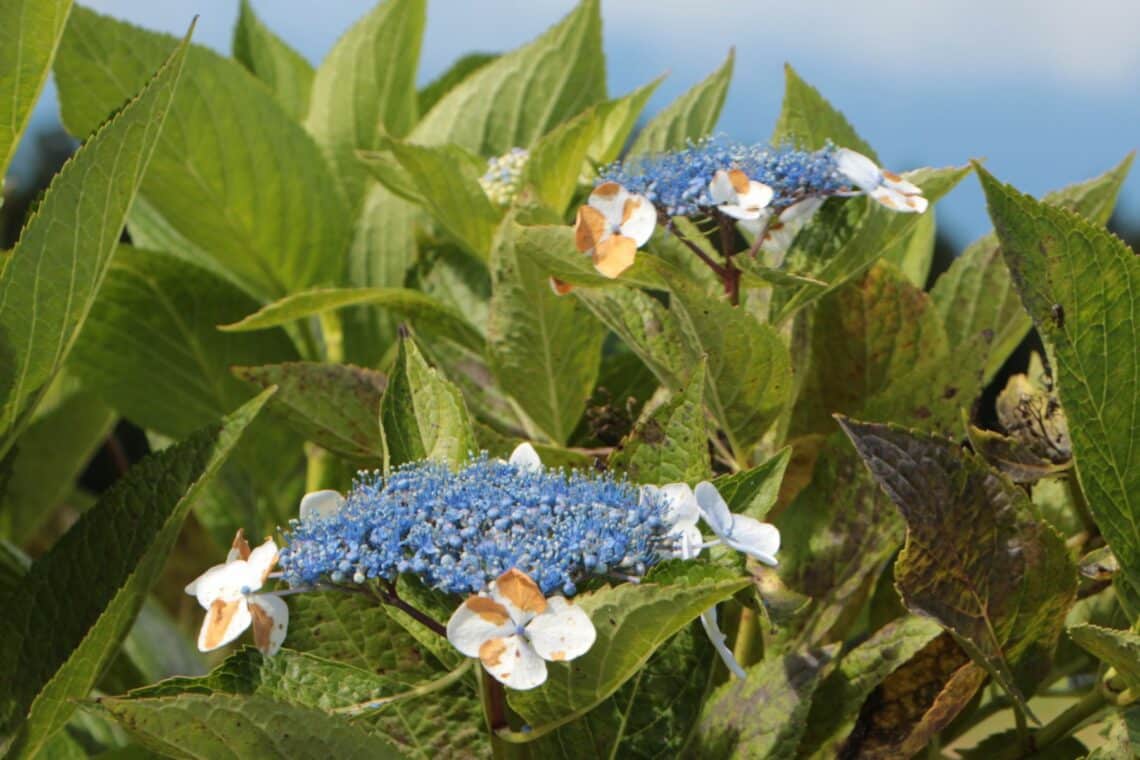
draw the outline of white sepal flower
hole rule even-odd
[[[489,596],[471,596],[454,612],[447,625],[447,639],[465,656],[479,658],[487,672],[503,684],[515,690],[527,690],[541,685],[547,678],[547,661],[570,661],[587,652],[596,640],[596,630],[587,614],[561,596],[545,597],[531,578],[517,569],[510,569],[491,584]]]
[[[542,471],[542,464],[539,455],[532,445],[528,441],[518,445],[513,451],[508,461],[512,465],[517,467],[524,472],[535,473]]]
[[[253,551],[239,529],[225,563],[213,566],[185,587],[185,592],[194,596],[207,613],[198,637],[198,648],[205,653],[229,644],[248,627],[253,626],[256,646],[266,655],[272,655],[279,649],[286,636],[289,614],[287,605],[276,595],[254,593],[263,586],[277,560],[278,548],[270,537]]]
[[[616,278],[634,263],[636,251],[649,240],[656,225],[657,213],[651,202],[645,196],[630,193],[617,182],[605,182],[595,188],[585,205],[579,208],[575,228],[575,242],[579,251],[592,254],[594,267],[607,278]]]
[[[894,211],[922,213],[928,208],[928,201],[921,195],[922,191],[918,186],[904,179],[899,175],[881,168],[865,155],[846,148],[840,148],[835,152],[838,171],[863,192],[869,195],[882,205]]]
[[[727,646],[723,632],[719,629],[716,606],[714,605],[700,615],[701,623],[716,651],[732,674],[741,679],[746,679],[746,673],[735,658],[734,654]]]
[[[776,527],[745,515],[731,513],[727,504],[713,485],[704,480],[695,488],[695,497],[702,517],[721,542],[766,564],[773,566],[778,564],[775,555],[780,545],[780,534]]]
[[[701,549],[703,538],[697,525],[700,514],[692,489],[685,483],[675,483],[662,486],[645,485],[641,486],[640,497],[643,503],[651,498],[660,498],[665,502],[666,508],[663,520],[670,528],[668,535],[676,540],[675,556],[682,559],[692,559],[698,556]]]
[[[768,207],[774,196],[773,188],[763,183],[749,179],[743,171],[735,169],[726,171],[718,169],[709,185],[709,192],[718,209],[723,213],[740,221],[742,226],[757,234],[764,226],[772,211]]]
[[[787,207],[779,214],[775,221],[767,227],[765,239],[762,247],[766,250],[774,251],[783,254],[789,249],[800,231],[807,225],[815,214],[824,203],[824,199],[816,196],[810,196]],[[778,266],[782,259],[782,254],[780,260],[774,264]]]
[[[305,494],[300,503],[299,510],[300,520],[323,519],[335,516],[342,509],[346,502],[345,498],[338,492],[334,490],[321,490]]]

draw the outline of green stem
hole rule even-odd
[[[311,443],[305,443],[305,451],[307,460],[306,473],[306,492],[312,492],[332,488],[337,485],[334,481],[335,463],[331,454],[323,448]]]
[[[1029,746],[1024,747],[1020,744],[1010,747],[996,758],[996,760],[1017,760],[1024,757],[1028,757],[1049,747],[1070,735],[1089,719],[1109,704],[1100,688],[1096,688],[1029,737]]]
[[[756,655],[756,646],[759,636],[758,614],[753,610],[744,606],[741,612],[733,650],[734,657],[741,666],[746,669],[759,660]]]
[[[338,313],[334,311],[320,312],[319,319],[325,350],[325,360],[330,363],[344,363],[343,327]]]
[[[1090,537],[1099,535],[1100,531],[1091,513],[1086,499],[1078,481],[1075,471],[1070,471],[1068,477],[1062,478],[1074,508],[1085,530]]]

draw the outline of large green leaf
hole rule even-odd
[[[704,405],[705,368],[702,362],[694,371],[691,380],[683,390],[637,423],[610,458],[608,467],[624,472],[635,482],[658,484],[682,482],[692,484],[710,477],[708,437]]]
[[[384,375],[376,371],[348,365],[296,362],[292,363],[232,368],[238,377],[266,388],[273,386],[278,388],[270,406],[307,439],[332,452],[356,462],[375,463],[382,460],[383,452],[379,423],[380,402],[386,383]]]
[[[934,258],[937,228],[936,215],[932,208],[921,215],[910,234],[891,249],[882,254],[883,259],[897,267],[913,285],[920,289],[925,287]]]
[[[235,332],[256,331],[284,325],[309,317],[354,305],[375,305],[399,315],[421,333],[444,336],[469,347],[482,350],[483,340],[477,331],[460,312],[416,290],[400,288],[329,288],[294,293],[270,304],[236,322],[221,325],[222,330]]]
[[[1022,301],[1052,352],[1057,390],[1068,421],[1076,469],[1089,509],[1133,586],[1140,584],[1140,453],[1136,433],[1140,412],[1140,278],[1140,259],[1123,242],[1091,223],[1067,211],[1043,204],[1000,183],[983,170],[979,172],[1004,256]]]
[[[605,99],[604,58],[601,45],[601,20],[598,0],[584,0],[568,16],[532,42],[480,68],[443,96],[410,133],[409,141],[429,145],[455,144],[483,156],[501,155],[513,147],[529,148],[540,135],[588,107]]]
[[[945,354],[948,348],[945,332],[928,295],[905,279],[894,267],[881,262],[856,279],[818,301],[812,324],[811,362],[792,417],[789,436],[834,432],[833,413],[856,414],[870,398],[883,391],[898,377],[905,374],[923,359]]]
[[[791,393],[792,383],[789,351],[776,330],[769,325],[758,322],[748,311],[706,294],[703,290],[684,279],[666,274],[672,294],[670,309],[688,343],[690,366],[702,356],[707,357],[708,374],[705,397],[710,410],[728,436],[734,454],[740,459],[745,459],[751,446],[759,441],[773,421],[782,413]]]
[[[1025,492],[947,439],[892,427],[841,419],[841,424],[875,478],[896,504],[908,524],[907,542],[895,566],[896,586],[910,611],[932,617],[953,633],[971,655],[1025,708],[1024,691],[1031,690],[1045,673],[1058,640],[1064,617],[1075,599],[1077,581],[1075,567],[1062,538],[1051,526],[1039,519]]]
[[[641,290],[621,287],[614,288],[574,290],[574,294],[594,316],[620,337],[629,349],[650,369],[663,385],[674,391],[679,391],[692,368],[688,361],[688,343],[679,326],[662,303]]]
[[[251,397],[251,390],[230,373],[230,365],[271,363],[296,358],[292,344],[280,329],[260,335],[222,333],[215,326],[237,319],[256,308],[256,302],[234,286],[194,264],[170,255],[122,246],[116,257],[74,352],[72,366],[86,387],[100,395],[111,407],[141,426],[177,438],[217,419]]]
[[[467,460],[477,447],[468,412],[461,393],[456,387],[427,364],[412,338],[403,338],[400,343],[399,355],[388,379],[388,384],[381,402],[380,415],[385,469],[412,461],[430,459],[457,465]]]
[[[439,100],[456,86],[478,70],[495,60],[499,55],[492,53],[468,53],[455,60],[452,65],[435,79],[420,89],[418,93],[418,112],[422,114],[429,112]]]
[[[795,755],[821,675],[833,659],[837,645],[820,650],[812,650],[768,658],[750,668],[746,679],[733,679],[716,690],[707,700],[694,738],[696,755],[702,757],[735,758],[767,758],[771,760],[791,760]]]
[[[620,156],[644,109],[650,98],[664,79],[661,77],[621,97],[613,99],[597,105],[595,111],[600,124],[588,153],[589,158],[598,166],[609,164]]]
[[[51,515],[53,511],[75,486],[75,481],[98,445],[102,442],[114,421],[114,414],[94,395],[81,391],[67,396],[55,407],[37,417],[27,428],[10,454],[11,461],[2,465],[11,469],[6,482],[0,491],[0,534],[18,545],[23,545]]]
[[[780,638],[798,645],[815,646],[828,640],[833,630],[856,615],[870,594],[873,583],[901,543],[903,531],[897,514],[888,499],[876,485],[839,432],[826,440],[817,458],[808,484],[776,519],[782,538],[778,574],[788,588],[812,599],[801,620],[782,629]]]
[[[1081,624],[1069,628],[1067,632],[1074,642],[1092,654],[1107,665],[1115,669],[1127,687],[1135,693],[1140,693],[1140,634],[1126,630],[1118,630],[1090,624]]]
[[[26,423],[28,414],[61,367],[75,341],[103,281],[127,213],[159,139],[182,69],[189,43],[185,42],[171,55],[171,44],[164,44],[162,55],[169,56],[154,76],[135,99],[93,136],[53,181],[0,275],[0,437]],[[13,435],[0,439],[0,458],[10,448]]]
[[[244,430],[266,401],[269,391],[240,408],[222,426],[207,429],[152,456],[135,466],[44,555],[33,564],[21,585],[0,599],[9,612],[0,622],[0,661],[9,677],[0,698],[1,733],[13,733],[26,721],[16,743],[24,756],[34,756],[53,733],[63,725],[76,707],[73,700],[85,697],[118,650],[169,553],[195,497],[228,456]]]
[[[693,87],[655,115],[640,131],[629,151],[630,156],[659,153],[682,148],[691,140],[698,140],[711,134],[718,120],[726,97],[734,66],[734,50],[730,52],[724,63],[707,78]]]
[[[239,63],[194,46],[187,57],[187,77],[195,86],[180,88],[171,107],[172,119],[180,128],[164,131],[142,186],[142,195],[171,228],[195,244],[199,252],[251,293],[268,301],[299,288],[340,280],[351,229],[346,204],[318,147],[300,125],[293,121],[268,89]],[[55,65],[64,123],[73,134],[83,137],[126,99],[157,65],[173,42],[168,36],[147,31],[77,7],[68,24]]]
[[[515,239],[520,229],[508,218],[492,253],[492,292],[488,326],[488,359],[499,383],[540,433],[557,443],[565,443],[576,427],[594,387],[599,368],[604,330],[575,299],[557,296],[551,289],[547,275],[533,260],[523,242]]]
[[[535,200],[560,216],[564,214],[578,187],[589,153],[604,124],[599,113],[600,106],[588,110],[577,117],[558,126],[538,140],[530,152],[523,170],[522,184]]]
[[[381,760],[406,756],[390,742],[353,726],[344,719],[313,709],[254,695],[184,693],[175,696],[152,698],[103,698],[99,704],[111,716],[120,722],[144,747],[160,755],[179,758],[218,757],[253,760],[269,757],[286,757],[301,760],[326,760],[330,757]]]
[[[233,57],[268,86],[290,117],[299,122],[303,121],[308,112],[314,77],[313,67],[303,56],[289,46],[262,23],[247,0],[242,0],[232,42]]]
[[[789,140],[803,149],[814,150],[822,148],[829,142],[858,151],[875,161],[876,155],[869,145],[858,135],[842,113],[836,109],[813,87],[801,78],[790,65],[785,65],[785,94],[780,114],[771,141],[775,145]]]
[[[554,663],[548,666],[549,679],[538,689],[508,694],[509,704],[534,728],[530,733],[521,735],[522,740],[537,738],[581,716],[612,694],[641,669],[661,644],[704,611],[745,587],[750,581],[724,568],[688,563],[676,563],[640,584],[624,584],[577,596],[574,601],[591,617],[597,632],[597,639],[589,652],[570,663]]]
[[[869,694],[887,677],[941,633],[941,629],[934,621],[914,616],[907,616],[886,625],[850,651],[844,653],[837,667],[827,675],[816,691],[799,749],[799,756],[835,757],[839,744],[850,731],[860,707]]]
[[[325,151],[353,208],[358,207],[368,184],[367,173],[357,160],[356,151],[377,149],[386,136],[403,137],[418,120],[418,102],[415,83],[426,12],[426,0],[385,0],[357,22],[340,38],[316,72],[306,127]]]
[[[944,324],[952,347],[970,339],[983,330],[992,330],[994,334],[984,378],[988,384],[1033,325],[1013,287],[1009,271],[1000,253],[997,234],[989,233],[966,248],[934,285],[931,296]],[[1113,210],[1117,196],[1132,163],[1131,155],[1116,167],[1100,176],[1046,195],[1043,201],[1079,213],[1097,224],[1105,224]]]
[[[643,287],[653,289],[665,289],[661,276],[655,271],[650,256],[638,256],[631,268],[622,273],[619,279],[607,278],[594,268],[590,256],[584,255],[576,248],[574,230],[571,225],[537,225],[523,227],[515,231],[519,248],[545,274],[572,285],[592,288],[621,289],[628,287]]]
[[[9,163],[31,115],[32,109],[47,78],[49,70],[72,5],[71,0],[13,0],[0,6],[0,183],[6,173]]]
[[[763,519],[772,507],[776,504],[785,472],[792,455],[791,448],[785,448],[772,457],[753,468],[715,478],[712,482],[733,513],[746,514],[757,519]]]

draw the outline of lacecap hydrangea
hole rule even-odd
[[[570,597],[587,576],[614,573],[638,577],[654,564],[677,554],[677,541],[669,515],[669,500],[662,492],[643,489],[610,474],[571,472],[479,457],[454,472],[442,463],[425,461],[406,464],[387,475],[361,472],[343,504],[332,514],[310,514],[292,522],[280,563],[286,581],[296,588],[326,582],[359,584],[371,579],[393,579],[400,573],[416,574],[430,587],[456,594],[479,593],[503,573],[515,568],[531,576],[545,595],[558,590]]]

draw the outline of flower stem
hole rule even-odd
[[[447,636],[446,627],[399,597],[394,584],[389,581],[381,580],[381,598],[384,603],[399,609],[429,629],[443,637]]]
[[[758,637],[758,617],[755,611],[745,606],[741,612],[733,649],[733,655],[741,667],[746,669],[757,661],[756,654],[756,644]]]
[[[1107,700],[1101,689],[1096,688],[1040,729],[1029,735],[1027,746],[1018,743],[1009,747],[1006,751],[997,756],[996,760],[1017,760],[1043,750],[1060,741],[1074,732],[1086,721],[1107,706]]]
[[[481,698],[486,722],[490,733],[494,734],[499,730],[509,728],[507,717],[505,692],[502,684],[487,673],[481,666],[478,671],[480,683]]]
[[[339,315],[334,311],[326,311],[320,313],[318,318],[325,347],[325,358],[328,363],[344,363],[344,355],[343,328]]]

